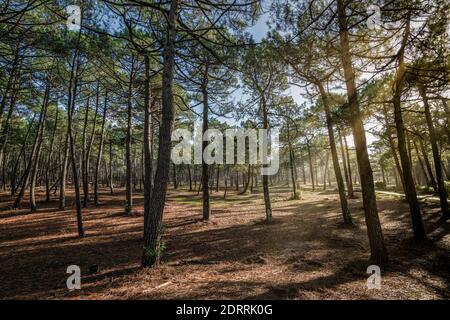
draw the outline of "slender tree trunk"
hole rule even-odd
[[[249,163],[247,167],[247,171],[248,173],[246,177],[244,187],[240,194],[245,194],[247,191],[250,185],[251,171],[251,164]]]
[[[263,187],[264,199],[266,216],[266,220],[268,223],[272,222],[272,212],[270,196],[268,176],[269,175],[265,174],[262,177],[263,183]],[[265,97],[263,92],[261,102],[262,102],[263,122],[263,129],[264,129],[268,130],[269,128],[268,111]],[[263,163],[263,167],[267,167],[268,165]]]
[[[113,160],[112,143],[112,137],[110,137],[109,142],[109,178],[110,194],[113,195],[114,195],[114,190],[113,171],[112,158]]]
[[[162,97],[161,124],[159,132],[159,138],[158,159],[156,171],[154,187],[151,193],[150,204],[149,217],[145,232],[144,247],[142,259],[142,266],[145,267],[159,265],[162,247],[161,238],[162,219],[165,202],[169,172],[171,149],[171,137],[174,119],[173,88],[173,80],[175,53],[175,44],[177,24],[177,19],[179,8],[179,0],[172,0],[167,22],[168,26],[163,51]]]
[[[410,160],[408,154],[406,142],[405,128],[402,115],[401,104],[401,97],[405,82],[406,67],[404,60],[404,49],[409,38],[410,28],[409,17],[404,32],[401,49],[400,47],[398,56],[398,68],[395,79],[393,99],[394,111],[394,115],[397,133],[398,145],[400,160],[402,165],[403,177],[405,185],[405,194],[409,205],[412,221],[412,225],[415,239],[421,241],[427,239],[423,225],[421,212],[413,179]]]
[[[59,108],[57,105],[56,107],[55,122],[50,143],[50,147],[47,159],[45,171],[45,176],[46,196],[46,202],[50,202],[50,186],[49,173],[53,154],[54,142],[58,125]]]
[[[312,191],[315,191],[315,186],[314,171],[312,158],[311,149],[309,142],[307,142],[308,161],[309,163],[310,174],[312,186]]]
[[[88,124],[89,109],[89,103],[90,99],[88,97],[85,110],[84,121],[83,129],[82,134],[82,162],[81,171],[82,175],[83,195],[83,206],[85,209],[88,205],[89,197],[89,187],[87,179],[86,157],[86,132]]]
[[[353,189],[353,185],[351,179],[351,175],[349,179],[349,174],[348,170],[346,157],[345,155],[345,151],[342,138],[341,131],[339,127],[337,127],[339,141],[340,143],[341,154],[343,165],[346,183],[348,192],[348,196],[350,199],[355,197],[354,196]]]
[[[399,160],[398,157],[395,144],[390,131],[390,126],[387,109],[385,104],[383,104],[383,112],[385,124],[387,132],[387,137],[389,144],[394,160],[395,165],[402,184],[402,188],[406,194],[405,188],[405,185],[403,175],[403,171]],[[396,186],[398,186],[398,183],[396,183]],[[396,178],[397,180],[397,175]]]
[[[108,92],[106,91],[105,93],[103,113],[101,127],[99,142],[98,151],[95,167],[94,176],[94,203],[96,206],[99,205],[98,186],[99,179],[99,175],[101,160],[103,151],[103,147],[105,131],[105,127],[107,110],[108,96]]]
[[[178,190],[178,185],[177,172],[177,168],[175,164],[173,162],[172,166],[173,170],[172,169],[173,177],[173,183],[175,191],[177,188]]]
[[[37,144],[35,154],[36,152],[34,159],[30,157],[31,164],[30,193],[30,208],[31,212],[36,212],[37,208],[35,196],[35,188],[39,161],[40,157],[41,148],[45,127],[45,123],[48,105],[49,101],[50,89],[50,79],[48,76],[41,112],[41,117],[38,130],[36,142]]]
[[[291,177],[293,188],[293,194],[292,199],[297,200],[299,199],[299,194],[297,190],[297,186],[295,174],[294,170],[295,166],[295,162],[294,161],[292,144],[291,140],[290,129],[288,122],[287,125],[288,142],[289,152],[289,163],[290,167]]]
[[[331,116],[331,112],[327,93],[321,82],[315,84],[318,86],[324,108],[326,119],[328,134],[335,176],[337,182],[340,199],[341,207],[343,218],[345,224],[352,224],[352,218],[348,206],[347,199],[346,199],[344,183],[339,163],[333,129],[333,125]],[[327,157],[327,161],[326,166],[328,166],[328,154]],[[325,184],[325,176],[324,178],[324,186]]]
[[[150,60],[150,56],[144,55],[145,69],[144,113],[144,239],[147,239],[148,236],[150,216],[151,212],[151,197],[153,186],[152,176],[153,174],[153,165],[152,160],[153,156],[152,143],[153,138],[151,100],[151,95]]]
[[[77,216],[77,225],[78,233],[79,237],[84,237],[85,234],[83,225],[81,204],[80,187],[77,166],[75,151],[75,141],[73,136],[72,119],[74,113],[77,90],[78,82],[78,77],[79,67],[80,63],[78,55],[78,50],[76,50],[73,61],[73,65],[77,64],[76,65],[76,70],[72,69],[69,85],[68,108],[68,114],[67,131],[69,146],[69,151],[72,168],[72,177],[75,190],[75,200]]]
[[[4,167],[4,154],[8,138],[10,126],[11,118],[16,106],[16,101],[18,93],[18,90],[16,90],[16,82],[18,82],[19,76],[19,72],[15,72],[15,77],[14,82],[12,86],[10,98],[10,106],[4,124],[3,128],[1,128],[0,143],[0,166]],[[0,120],[0,126],[2,125],[2,121],[1,121],[4,105],[2,108]],[[7,90],[4,94],[2,104],[6,99]]]
[[[371,252],[371,260],[375,262],[379,265],[385,264],[388,260],[388,256],[378,215],[372,169],[370,163],[368,154],[364,128],[360,112],[354,73],[349,45],[349,32],[347,22],[345,0],[337,0],[340,47],[341,58],[344,71],[349,106],[351,114],[351,122],[355,144],[361,182],[365,215]]]
[[[420,155],[419,149],[417,145],[417,143],[415,139],[413,139],[413,143],[417,156],[422,172],[426,182],[426,184],[428,187],[431,183],[431,181],[426,170],[424,163]],[[436,193],[436,190],[435,191]]]
[[[34,113],[33,117],[30,123],[28,128],[18,156],[11,174],[11,196],[14,196],[16,192],[16,175],[20,165],[20,160],[23,154],[23,158],[26,162],[25,157],[25,150],[28,140],[30,134],[36,118],[36,113]]]
[[[202,170],[203,202],[203,220],[209,220],[211,211],[210,206],[209,183],[209,170],[208,165],[205,161],[203,155],[208,143],[207,141],[202,141]],[[202,135],[208,130],[209,124],[208,114],[209,110],[208,97],[208,89],[207,91],[208,80],[209,64],[207,63],[205,64],[202,85],[201,89],[203,98],[203,120]]]
[[[84,180],[83,184],[84,192],[83,207],[87,207],[89,199],[89,178],[90,156],[95,135],[97,120],[99,104],[100,88],[99,82],[97,82],[96,95],[95,109],[94,114],[92,129],[88,143],[87,143],[84,161]]]
[[[427,124],[431,143],[436,176],[438,191],[442,213],[443,218],[447,219],[450,218],[450,214],[447,199],[448,196],[445,188],[443,175],[442,170],[441,158],[439,152],[436,136],[427,95],[425,86],[419,83],[418,88],[424,104],[425,114]]]
[[[216,192],[219,192],[219,188],[220,176],[220,166],[221,165],[217,164],[216,173]]]
[[[24,173],[22,179],[22,184],[18,195],[15,200],[12,207],[15,208],[20,208],[22,202],[24,197],[25,191],[28,186],[30,180],[30,176],[34,175],[36,171],[37,160],[40,148],[40,145],[44,127],[47,107],[48,101],[50,82],[49,78],[47,78],[47,82],[43,100],[39,118],[38,125],[31,153],[30,152],[28,163],[26,164]],[[30,204],[35,206],[31,208],[32,212],[36,210],[36,207],[34,197],[34,184],[33,187],[32,194],[30,194]]]
[[[132,164],[132,157],[131,153],[132,143],[132,94],[134,78],[134,64],[135,66],[134,55],[131,58],[131,67],[130,71],[128,87],[127,110],[127,120],[126,143],[126,156],[125,154],[126,162],[126,198],[125,213],[128,214],[132,212],[133,205],[132,174],[133,167]]]
[[[190,164],[187,164],[188,175],[189,183],[189,191],[193,191],[192,176],[191,171]]]

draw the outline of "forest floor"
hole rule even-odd
[[[0,299],[265,299],[450,299],[450,221],[441,222],[439,208],[436,204],[423,204],[425,227],[431,240],[419,245],[413,241],[407,204],[394,195],[378,194],[378,203],[386,244],[390,254],[390,264],[381,268],[381,289],[367,289],[368,244],[361,199],[351,199],[349,203],[356,227],[348,228],[342,225],[338,196],[335,191],[304,191],[302,200],[289,200],[290,190],[287,186],[271,188],[273,207],[273,224],[264,223],[264,206],[261,192],[243,195],[230,191],[225,201],[222,192],[212,194],[212,218],[210,222],[201,221],[201,200],[197,193],[184,190],[170,190],[164,216],[164,240],[166,248],[162,266],[143,270],[139,268],[142,250],[143,208],[142,193],[135,193],[135,212],[127,216],[123,214],[124,192],[117,192],[113,197],[103,190],[100,206],[83,209],[87,237],[81,239],[77,238],[75,209],[57,210],[57,198],[48,203],[39,202],[39,211],[30,214],[25,198],[23,209],[10,211],[11,199],[5,194],[1,194],[0,213]],[[66,287],[66,270],[69,265],[80,265],[82,273],[81,290],[69,291]],[[99,265],[99,271],[93,274],[89,273],[89,266]],[[68,205],[74,201],[69,196]]]

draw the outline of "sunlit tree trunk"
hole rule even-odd
[[[388,261],[388,254],[385,246],[377,209],[375,192],[373,174],[368,155],[365,133],[360,111],[354,73],[349,45],[349,31],[347,23],[346,8],[346,4],[345,0],[337,0],[337,13],[339,29],[340,49],[341,60],[343,66],[347,92],[348,101],[351,114],[351,121],[359,169],[363,199],[363,203],[371,253],[371,260],[381,265]]]
[[[405,185],[405,194],[409,205],[412,221],[412,225],[415,239],[419,241],[425,240],[426,236],[422,220],[422,216],[418,200],[415,186],[412,174],[410,159],[408,155],[406,138],[401,106],[401,97],[405,82],[406,67],[404,60],[404,50],[410,34],[410,26],[409,19],[408,17],[403,37],[402,44],[397,57],[398,61],[398,67],[395,78],[394,91],[393,95],[394,115],[397,134],[398,146],[400,159],[402,166],[403,177]]]

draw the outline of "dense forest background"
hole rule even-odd
[[[0,262],[2,266],[0,298],[294,298],[408,298],[450,298],[450,249],[448,196],[450,191],[450,2],[443,0],[360,1],[352,0],[307,1],[197,0],[78,0],[3,0],[0,4]],[[249,142],[244,149],[244,162],[232,164],[172,163],[173,131],[181,128],[193,131],[196,121],[202,129],[264,129],[280,132],[279,171],[273,175],[260,175],[267,163],[252,163]],[[65,289],[66,267],[79,264],[82,271],[82,290]],[[381,289],[369,290],[366,286],[369,265],[380,267],[383,282]],[[254,24],[267,24],[265,36],[254,30]]]

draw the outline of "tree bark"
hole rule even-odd
[[[153,133],[152,129],[151,90],[150,65],[150,59],[148,55],[144,56],[145,69],[144,112],[144,238],[149,236],[145,233],[149,230],[148,224],[150,220],[151,208],[151,195],[153,187],[152,177],[153,173],[152,152],[152,145]]]
[[[345,155],[346,149],[344,148],[343,141],[341,133],[341,131],[338,126],[337,128],[338,134],[340,144],[341,154],[343,165],[346,183],[347,187],[348,197],[350,199],[354,198],[353,183],[352,184],[351,173],[349,179],[349,173],[347,164],[347,160]]]
[[[203,154],[209,142],[202,140],[202,187],[203,192],[202,196],[203,204],[203,220],[209,220],[211,211],[210,206],[209,183],[209,168],[207,163],[205,162]],[[208,96],[208,89],[207,91],[208,79],[209,65],[208,62],[205,64],[203,78],[201,89],[203,98],[203,118],[202,135],[207,131],[209,126],[208,121],[209,123],[208,115],[209,111]]]
[[[43,104],[41,112],[42,113],[38,131],[37,136],[37,141],[36,154],[33,160],[31,157],[32,165],[31,169],[30,192],[30,211],[34,213],[37,209],[35,194],[35,188],[39,161],[40,157],[41,148],[45,127],[45,123],[49,101],[50,89],[50,78],[48,77],[45,91],[44,96]]]
[[[388,256],[378,215],[372,169],[370,164],[367,147],[365,132],[360,111],[354,73],[349,45],[349,32],[347,22],[347,17],[345,12],[346,6],[344,0],[337,0],[340,47],[341,59],[343,67],[346,84],[348,100],[351,114],[351,124],[354,138],[361,183],[365,216],[371,252],[371,260],[375,262],[379,265],[385,264],[388,260]]]
[[[171,137],[174,121],[173,84],[173,80],[175,53],[175,44],[177,29],[177,19],[179,8],[179,0],[172,0],[167,22],[167,37],[164,44],[163,53],[162,95],[161,125],[159,132],[159,140],[158,157],[154,187],[151,194],[149,216],[144,243],[144,247],[142,259],[142,266],[147,267],[159,264],[161,253],[163,246],[161,242],[162,220],[166,196],[170,164],[171,146]]]
[[[409,205],[412,221],[412,225],[415,239],[418,241],[424,241],[427,237],[423,225],[421,212],[413,179],[410,160],[408,154],[406,142],[405,128],[402,115],[401,104],[401,97],[405,82],[406,67],[404,60],[404,50],[410,34],[410,23],[408,17],[404,33],[401,47],[398,54],[398,67],[395,78],[393,97],[394,113],[397,135],[399,154],[402,167],[403,177],[405,185],[405,194]]]
[[[133,167],[132,164],[132,157],[131,153],[132,143],[132,94],[134,78],[134,64],[135,66],[134,56],[131,56],[131,65],[129,79],[128,87],[127,108],[127,119],[126,142],[126,156],[125,154],[126,162],[126,196],[125,213],[128,214],[132,212],[133,205],[132,174]]]
[[[108,97],[108,93],[107,91],[105,92],[104,105],[103,112],[99,142],[98,151],[95,168],[94,173],[94,203],[96,206],[99,205],[98,186],[99,178],[99,174],[101,161],[103,150],[104,139],[105,133],[105,128],[107,109]]]
[[[424,104],[425,114],[427,124],[432,148],[433,157],[435,169],[438,191],[442,213],[443,218],[447,219],[450,218],[450,214],[449,209],[447,198],[448,196],[445,188],[442,167],[441,159],[437,142],[436,135],[431,114],[427,95],[425,86],[419,83],[418,88]]]
[[[318,86],[324,108],[328,133],[330,147],[331,151],[333,166],[338,187],[339,194],[344,223],[350,225],[352,224],[352,218],[349,210],[345,192],[344,182],[339,164],[335,139],[333,130],[333,126],[330,107],[327,94],[324,87],[319,81],[316,85]],[[325,176],[324,179],[324,185],[326,185],[325,182]],[[327,163],[326,166],[329,164]]]

